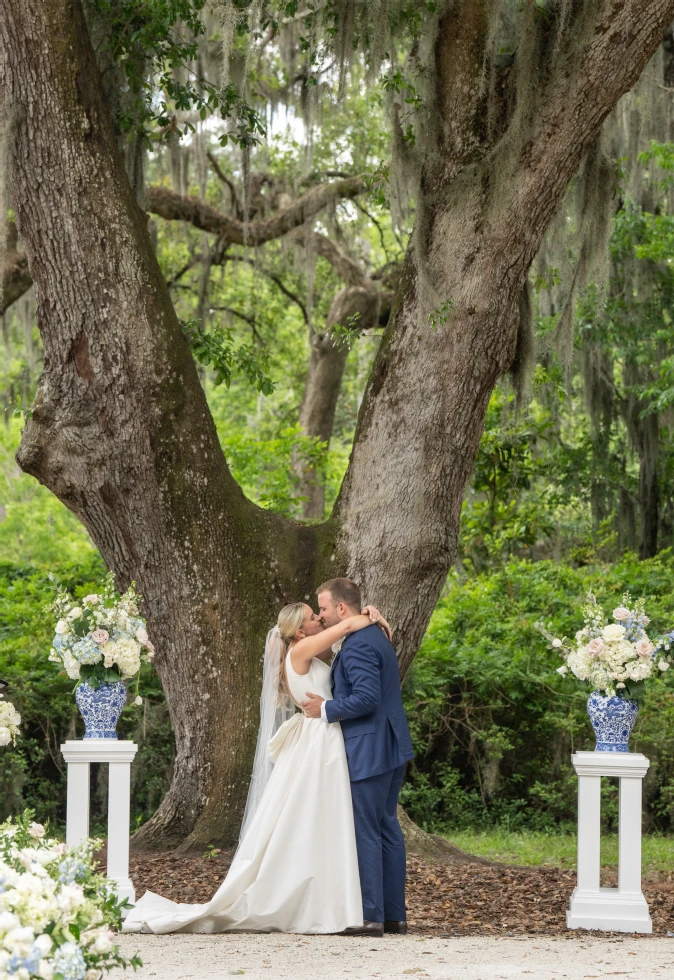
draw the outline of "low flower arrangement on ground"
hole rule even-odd
[[[603,692],[608,696],[639,698],[644,693],[644,682],[653,676],[668,671],[673,660],[670,651],[674,642],[674,631],[651,640],[645,631],[650,622],[645,613],[645,601],[642,597],[634,602],[629,592],[622,596],[622,604],[614,609],[611,623],[593,594],[589,592],[583,609],[584,627],[576,633],[575,646],[566,638],[555,637],[542,622],[534,625],[546,637],[551,647],[558,650],[565,663],[556,670],[561,676],[570,672],[581,681],[588,681],[595,691]]]
[[[78,602],[56,582],[56,599],[47,609],[58,616],[49,659],[62,665],[70,678],[79,682],[85,682],[95,689],[101,684],[138,677],[142,663],[151,661],[154,655],[154,648],[148,637],[145,623],[138,610],[138,597],[133,585],[120,597],[116,592],[112,576],[108,575],[101,594],[90,594]],[[141,703],[136,684],[136,703]]]
[[[4,696],[0,693],[0,747],[8,745],[11,742],[15,743],[21,721],[21,716],[12,703],[4,700]]]
[[[110,968],[142,965],[138,957],[127,959],[121,955],[111,929],[121,927],[121,905],[109,890],[105,879],[95,871],[91,854],[98,843],[91,840],[74,849],[46,837],[44,828],[33,821],[33,814],[28,810],[24,815],[0,825],[0,980],[97,980]]]

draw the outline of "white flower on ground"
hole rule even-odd
[[[617,623],[609,624],[602,629],[602,637],[607,643],[618,642],[623,639],[626,631],[624,626]]]
[[[552,647],[557,648],[563,647],[562,646],[562,641],[558,638],[554,638],[552,641]]]
[[[140,696],[136,696],[134,700],[134,704],[137,705],[142,705],[144,699]]]
[[[664,671],[668,670],[670,665],[667,661],[661,660],[658,664],[658,668],[662,671]]]
[[[621,621],[625,621],[629,619],[631,615],[630,610],[624,606],[619,606],[613,610],[613,616],[615,620]]]

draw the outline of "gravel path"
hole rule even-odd
[[[137,980],[219,980],[240,974],[252,980],[289,977],[295,980],[355,980],[372,977],[401,978],[409,976],[428,977],[438,980],[509,980],[522,977],[537,980],[577,980],[621,976],[633,980],[674,977],[674,938],[595,937],[590,935],[555,937],[472,937],[446,938],[410,936],[378,939],[276,935],[208,935],[162,936],[128,935],[119,937],[123,952],[130,956],[138,950],[145,966],[136,973]],[[113,970],[109,978],[131,980],[132,975]]]

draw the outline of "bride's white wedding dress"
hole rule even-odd
[[[254,817],[235,855],[227,877],[211,900],[204,905],[179,904],[147,891],[124,920],[123,931],[161,934],[173,932],[211,933],[229,931],[309,933],[335,933],[362,924],[362,906],[348,769],[340,725],[296,714],[282,725],[270,742],[274,768]],[[330,667],[315,658],[307,675],[296,675],[288,655],[285,662],[289,690],[296,704],[306,699],[306,692],[313,692],[327,699],[331,697]]]

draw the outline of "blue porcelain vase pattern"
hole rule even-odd
[[[75,691],[75,699],[85,724],[85,730],[84,739],[117,739],[116,726],[119,716],[126,701],[126,687],[124,682],[120,681],[102,683],[95,690],[87,683],[80,683]]]
[[[604,696],[595,690],[588,699],[587,708],[589,717],[596,736],[596,742],[595,751],[629,753],[629,738],[638,714],[638,702],[633,699],[614,696]]]

